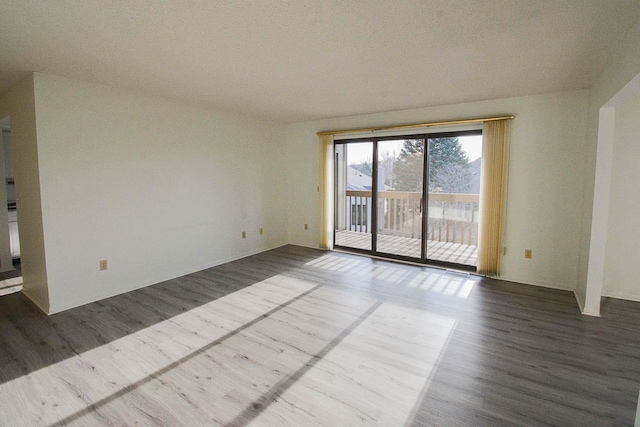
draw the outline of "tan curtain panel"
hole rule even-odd
[[[320,135],[320,191],[320,225],[319,248],[330,250],[333,248],[333,190],[333,135]]]
[[[508,120],[497,120],[483,123],[483,140],[481,174],[480,207],[478,246],[478,257],[477,272],[484,275],[498,277],[500,273],[500,258],[502,234],[502,223],[505,186],[506,163],[508,136]]]

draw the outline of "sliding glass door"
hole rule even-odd
[[[387,254],[415,259],[423,259],[423,239],[422,234],[423,224],[422,205],[424,198],[424,139],[406,140],[382,140],[377,142],[377,166],[378,184],[376,193],[377,219],[377,252]]]
[[[372,195],[373,183],[372,179],[373,171],[372,165],[373,151],[373,142],[364,141],[345,144],[336,144],[335,149],[335,209],[334,222],[335,230],[334,241],[336,246],[368,251],[373,250]]]
[[[476,266],[481,140],[479,131],[462,133],[422,135],[403,137],[340,141],[335,143],[335,196],[334,241],[336,247],[369,253],[374,255],[426,263],[455,264],[465,266]]]

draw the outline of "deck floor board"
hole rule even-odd
[[[427,258],[433,260],[471,266],[477,265],[477,246],[451,242],[446,242],[427,240]],[[415,238],[378,234],[378,245],[377,250],[379,252],[420,259],[421,254],[421,239]],[[335,233],[335,244],[339,246],[364,250],[371,250],[371,234],[367,233],[344,230]]]

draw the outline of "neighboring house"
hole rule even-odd
[[[351,166],[347,166],[347,190],[368,191],[372,191],[372,177],[369,175]]]
[[[359,232],[370,232],[371,204],[371,197],[353,196],[348,193],[352,191],[365,191],[371,193],[372,189],[372,177],[351,166],[347,166],[347,177],[346,181],[347,189],[346,229]]]
[[[347,230],[362,232],[371,232],[371,207],[372,177],[369,175],[351,166],[347,166],[347,177],[346,181],[347,193],[346,226]],[[380,165],[378,171],[379,176],[378,181],[378,188],[382,187],[386,191],[393,189],[385,184],[379,184],[384,182],[385,174],[384,166]],[[351,191],[357,192],[362,191],[369,192],[368,196],[349,195]]]

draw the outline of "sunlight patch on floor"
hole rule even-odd
[[[20,277],[11,278],[0,281],[0,296],[2,296],[21,291],[22,290],[23,278],[22,276],[18,276]]]
[[[395,267],[391,264],[382,265],[373,263],[370,259],[366,258],[359,260],[332,254],[327,254],[304,264],[307,266],[332,271],[337,271],[359,276],[364,280],[374,279],[410,288],[419,289],[465,299],[469,297],[475,285],[479,279],[471,277],[467,274],[460,275],[450,274],[440,270],[424,271],[422,267],[416,266],[414,270],[409,267]]]
[[[403,425],[428,385],[456,323],[455,319],[385,301],[370,295],[318,284],[280,274],[126,336],[0,385],[0,426],[8,420],[22,419],[26,424],[120,424],[125,420],[152,423],[162,420],[195,425],[214,421],[224,424],[254,420],[263,425],[319,423],[323,425],[352,424],[368,421],[381,425]],[[377,272],[387,273],[386,266]]]
[[[317,284],[285,276],[278,275],[188,311],[85,352],[7,382],[0,384],[0,399],[3,409],[0,413],[0,425],[4,425],[2,412],[10,419],[24,418],[26,424],[51,424],[67,417],[138,382],[196,351],[200,348],[251,321],[261,317],[278,306],[317,286]],[[76,378],[80,374],[85,384],[75,384],[66,378]],[[28,407],[38,412],[24,411],[26,401],[41,403]],[[79,393],[80,385],[84,393]]]
[[[292,425],[307,425],[310,421],[324,425],[353,425],[363,423],[383,426],[392,425],[404,425],[421,395],[425,392],[456,323],[454,319],[390,303],[383,303],[337,346],[333,349],[275,402],[257,420],[259,425],[277,425],[283,421],[277,414],[287,413],[286,421]]]

